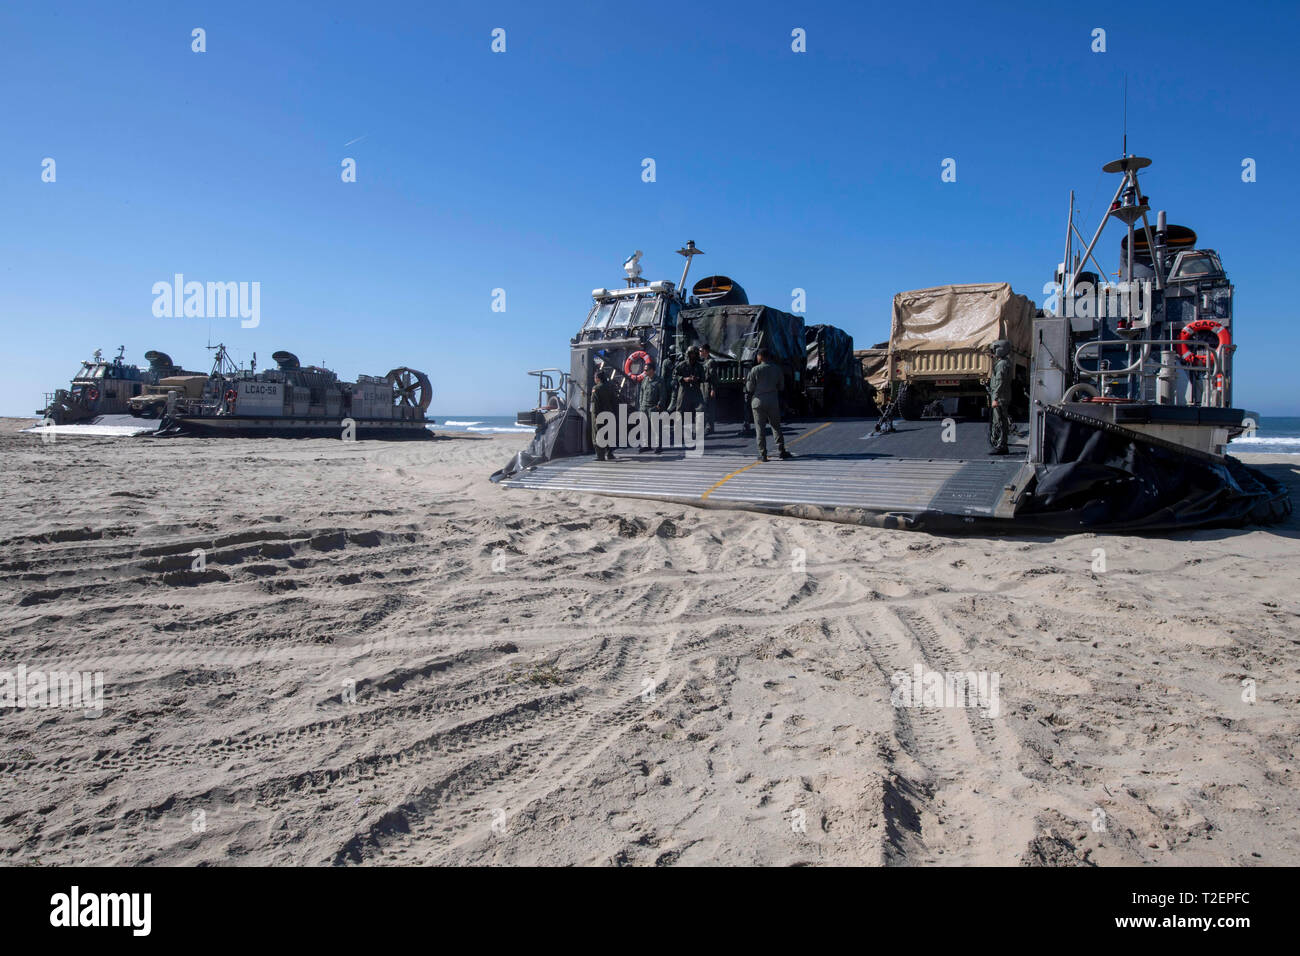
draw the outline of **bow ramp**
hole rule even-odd
[[[738,508],[857,523],[915,526],[947,518],[957,522],[1013,516],[1013,497],[1025,466],[1023,447],[1006,458],[988,458],[987,425],[965,422],[946,432],[939,422],[901,422],[896,433],[874,434],[874,420],[795,423],[786,428],[787,444],[797,458],[784,461],[775,458],[775,444],[769,439],[770,462],[756,461],[753,436],[740,436],[735,426],[723,426],[705,441],[703,454],[687,455],[679,447],[656,455],[622,451],[615,462],[599,462],[586,455],[543,463],[501,482],[507,487],[559,492],[580,492],[671,501],[709,507]]]

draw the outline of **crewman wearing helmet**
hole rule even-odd
[[[994,357],[992,369],[988,384],[990,403],[990,421],[989,440],[992,447],[991,455],[1008,455],[1008,441],[1011,427],[1010,412],[1013,373],[1010,358],[1010,343],[1004,339],[998,339],[989,346]]]

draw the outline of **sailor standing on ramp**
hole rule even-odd
[[[1008,455],[1008,443],[1010,428],[1010,409],[1013,373],[1010,358],[1010,343],[1004,339],[998,339],[989,346],[995,357],[988,385],[990,401],[990,425],[989,438],[992,449],[990,455]]]
[[[745,384],[744,391],[751,409],[756,432],[759,461],[768,461],[765,426],[770,425],[775,436],[780,459],[789,459],[793,457],[786,449],[780,421],[780,395],[784,387],[784,373],[781,368],[768,362],[767,350],[761,349],[757,353],[757,364],[749,371]]]

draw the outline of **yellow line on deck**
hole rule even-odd
[[[705,500],[715,491],[729,480],[761,463],[757,460],[724,476],[702,494],[700,500]],[[793,445],[831,425],[831,422],[826,422],[787,443],[787,447]]]

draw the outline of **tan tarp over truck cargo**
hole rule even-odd
[[[937,399],[983,399],[993,360],[988,346],[1001,338],[1010,341],[1016,379],[1028,380],[1034,306],[1028,298],[1013,292],[1008,282],[943,286],[898,293],[894,298],[887,370],[890,380],[899,387],[899,412],[907,419],[919,418],[925,405]]]
[[[863,381],[876,390],[877,403],[883,405],[889,394],[888,352],[887,342],[883,347],[877,346],[869,349],[855,350],[854,355],[861,365]]]

